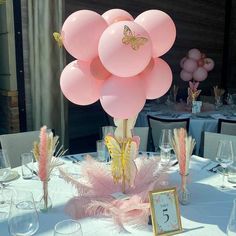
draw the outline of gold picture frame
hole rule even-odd
[[[151,213],[152,222],[154,235],[157,236],[161,235],[163,236],[172,235],[178,233],[182,231],[182,227],[180,213],[178,200],[176,188],[174,187],[175,188],[171,188],[154,191],[149,192],[149,196]]]

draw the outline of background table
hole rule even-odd
[[[184,233],[179,235],[193,236],[206,235],[222,236],[226,234],[226,229],[234,199],[236,196],[236,191],[233,187],[229,192],[222,192],[215,187],[220,183],[222,177],[218,174],[212,174],[201,168],[208,160],[196,157],[192,159],[189,179],[191,182],[188,186],[191,193],[191,204],[184,206],[180,206],[181,219]],[[36,235],[45,236],[52,236],[54,226],[58,221],[70,218],[71,217],[64,213],[64,207],[66,203],[75,193],[75,189],[58,176],[54,174],[49,183],[49,193],[52,199],[53,206],[52,210],[47,213],[43,213],[39,212],[40,227]],[[95,235],[99,236],[110,235],[128,235],[121,233],[119,234],[116,230],[113,223],[110,219],[100,218],[87,218],[80,220],[84,234],[84,236]],[[38,179],[27,180],[19,179],[10,183],[10,186],[18,190],[25,190],[32,191],[35,199],[38,200],[42,193],[42,184]],[[129,226],[125,227],[134,235],[151,236],[153,235],[151,226],[147,226],[142,229],[138,229]],[[180,182],[180,177],[177,170],[177,165],[170,170],[169,186],[179,186]],[[7,226],[7,220],[2,220],[0,223],[0,236],[9,236]],[[70,162],[66,162],[65,167],[74,168],[74,164]]]
[[[183,110],[184,104],[182,107],[182,111],[178,106],[180,105],[170,104],[171,105],[163,104],[157,104],[154,102],[145,106],[143,110],[139,114],[135,126],[140,127],[148,127],[147,115],[155,116],[162,118],[171,119],[190,118],[189,134],[196,140],[195,154],[199,155],[203,155],[203,151],[202,147],[203,143],[203,139],[202,139],[204,132],[217,132],[218,124],[218,118],[231,119],[236,119],[236,110],[235,106],[231,106],[225,105],[219,108],[219,110],[215,110],[203,112],[197,114],[193,114],[189,112]]]

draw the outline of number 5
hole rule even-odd
[[[166,217],[166,221],[163,223],[167,223],[169,220],[169,214],[165,213],[169,210],[167,208],[165,209],[163,209],[163,216]]]

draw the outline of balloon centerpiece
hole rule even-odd
[[[114,137],[109,135],[104,139],[112,158],[112,173],[113,179],[116,184],[121,184],[123,193],[130,189],[140,174],[135,165],[134,159],[137,155],[139,140],[131,135],[127,135],[133,127],[135,122],[129,127],[129,121],[133,119],[141,111],[145,104],[146,99],[155,99],[164,95],[170,87],[172,82],[172,73],[168,64],[159,57],[166,53],[173,45],[176,35],[176,31],[174,23],[169,15],[159,10],[149,10],[142,13],[134,19],[128,12],[120,9],[112,9],[101,15],[91,10],[80,10],[70,15],[65,21],[62,27],[61,33],[54,33],[55,38],[76,60],[68,64],[61,73],[60,82],[61,89],[65,97],[72,102],[79,105],[88,105],[100,100],[102,106],[106,113],[113,117],[117,120],[117,129],[122,131],[119,138],[116,132]]]
[[[186,81],[190,81],[189,83],[188,94],[187,103],[192,105],[192,101],[195,101],[199,95],[201,91],[202,90],[197,90],[199,83],[200,82],[204,81],[207,77],[208,76],[208,72],[212,70],[214,67],[214,61],[210,58],[206,58],[206,54],[202,53],[197,49],[193,49],[189,50],[187,54],[184,58],[181,59],[180,64],[180,65],[182,69],[180,73],[180,76],[182,80]]]

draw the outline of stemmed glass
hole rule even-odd
[[[59,222],[55,225],[54,232],[54,236],[61,236],[65,235],[68,236],[83,236],[83,235],[80,223],[78,221],[69,219],[67,220],[66,220]]]
[[[217,151],[216,159],[219,163],[221,166],[223,170],[222,177],[222,183],[220,187],[220,189],[224,190],[226,188],[225,185],[225,176],[226,168],[233,163],[233,156],[234,156],[233,152],[233,148],[232,141],[224,140],[220,140],[219,143]]]
[[[10,210],[8,220],[8,225],[9,233],[13,236],[21,235],[24,236],[29,236],[34,235],[37,231],[39,227],[39,223],[38,214],[36,210],[35,204],[32,193],[30,192],[22,191],[18,191],[16,195],[13,195],[11,202]]]
[[[9,202],[7,202],[7,198],[8,200],[10,195],[11,197],[11,190],[5,188],[4,182],[8,176],[10,172],[10,164],[6,154],[5,150],[0,150],[0,219],[2,219],[7,218],[9,205]]]
[[[168,163],[170,160],[171,153],[170,153],[172,149],[172,138],[173,134],[171,129],[163,129],[161,133],[159,144],[159,145],[161,152],[161,159],[162,163]]]

